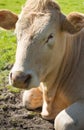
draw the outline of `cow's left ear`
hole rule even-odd
[[[81,30],[84,26],[84,14],[80,13],[71,13],[63,19],[62,24],[62,29],[63,31],[67,31],[69,33],[73,34]]]
[[[0,10],[0,27],[1,27],[8,30],[16,28],[15,27],[15,25],[18,19],[18,16],[12,12],[8,10]]]

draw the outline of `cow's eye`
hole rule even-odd
[[[53,35],[54,34],[50,34],[47,39],[46,42],[47,44],[51,39],[52,41]]]
[[[54,41],[54,38],[53,34],[50,34],[47,39],[45,43],[47,44],[45,45],[49,48],[52,48],[54,44],[53,45]]]

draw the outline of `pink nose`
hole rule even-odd
[[[28,87],[29,84],[31,80],[31,75],[29,74],[25,74],[24,72],[18,71],[14,71],[16,72],[11,72],[10,75],[11,84],[15,87],[22,88]]]

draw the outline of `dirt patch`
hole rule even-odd
[[[53,126],[53,122],[50,122],[42,119],[40,115],[41,109],[39,109],[35,111],[31,111],[27,110],[22,106],[21,99],[21,92],[16,93],[14,92],[10,92],[10,91],[5,85],[4,88],[2,86],[0,89],[0,130],[54,130]],[[6,85],[8,83],[3,83]],[[3,81],[5,82],[5,80]]]

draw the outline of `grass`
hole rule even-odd
[[[24,5],[25,1],[26,0],[11,0],[13,1],[9,0],[0,0],[0,9],[8,9],[17,13],[19,13],[21,11],[21,7]]]
[[[84,0],[57,0],[61,7],[62,11],[66,14],[70,13],[71,12],[80,12],[84,13]]]
[[[13,31],[8,31],[0,29],[0,72],[1,74],[6,72],[2,72],[6,66],[7,66],[14,63],[15,59],[16,42],[16,39]],[[75,0],[58,0],[56,1],[60,4],[62,12],[65,12],[63,13],[67,14],[74,11],[80,12],[84,13],[84,0],[79,0],[81,1]],[[11,0],[13,1],[9,0],[0,0],[0,9],[8,9],[15,12],[15,13],[19,14],[21,10],[22,4],[23,6],[26,0]],[[0,75],[1,80],[2,79],[3,79],[2,77],[4,76],[2,75]],[[1,81],[0,79],[0,83],[4,81],[3,80]],[[7,73],[8,75],[8,72]]]
[[[5,31],[0,30],[0,70],[4,70],[2,69],[6,68],[6,66],[10,65],[8,64],[13,64],[14,60],[15,51],[16,47],[16,39],[14,35],[14,32],[8,31],[8,32],[4,30]]]

